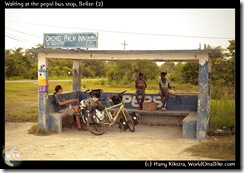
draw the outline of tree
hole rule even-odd
[[[55,59],[49,59],[48,62],[48,73],[50,77],[56,76],[61,77],[68,77],[69,75],[69,73],[70,71],[72,75],[73,69],[73,65],[71,60]]]
[[[185,83],[185,80],[182,74],[183,69],[184,65],[182,62],[177,63],[175,66],[174,66],[172,71],[168,74],[167,75],[170,79],[171,81],[176,83],[181,84]]]
[[[5,75],[7,78],[14,77],[16,78],[17,77],[21,79],[36,79],[37,77],[37,58],[27,51],[24,51],[23,48],[16,48],[18,49],[13,49],[5,50]],[[34,71],[35,68],[35,73]]]
[[[197,62],[189,62],[185,63],[183,68],[181,72],[183,73],[181,73],[184,80],[184,83],[188,83],[194,85],[198,85],[198,73],[199,63]]]
[[[230,43],[227,49],[222,50],[221,54],[221,58],[213,58],[212,61],[212,73],[211,78],[212,82],[216,85],[223,86],[233,86],[235,83],[235,42],[234,40],[230,40],[229,43]]]
[[[159,74],[159,68],[155,62],[137,61],[121,61],[117,62],[113,62],[109,64],[110,66],[110,67],[107,73],[107,76],[110,82],[112,81],[116,81],[117,83],[126,84],[127,84],[133,81],[138,74],[140,72],[141,72],[145,75],[145,79],[155,79]]]
[[[105,61],[99,61],[91,60],[93,61],[89,60],[86,60],[82,61],[83,66],[82,64],[82,67],[86,69],[85,71],[91,71],[95,74],[91,76],[95,77],[105,77],[106,75],[106,69],[107,71],[106,65],[107,65]],[[85,75],[84,73],[83,75]]]
[[[162,64],[160,68],[161,71],[164,71],[170,73],[173,69],[175,65],[175,63],[173,62],[166,62]]]
[[[90,69],[89,66],[87,66],[89,67],[85,66],[85,64],[81,63],[81,71],[82,77],[94,78],[95,76],[95,72]]]

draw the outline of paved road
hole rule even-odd
[[[39,81],[37,80],[5,80],[6,83],[11,82],[25,82],[36,83]],[[65,81],[72,81],[72,79],[63,79],[59,80],[47,80],[50,82]],[[98,80],[102,80],[100,79],[80,79],[83,81],[87,81]]]
[[[12,82],[25,82],[36,83],[39,81],[37,80],[6,80],[4,81],[8,83],[9,81],[9,83]],[[62,81],[73,81],[71,79],[69,80],[48,80],[49,82]]]

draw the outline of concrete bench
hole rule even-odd
[[[140,123],[146,124],[150,124],[167,125],[182,125],[182,122],[185,117],[189,115],[192,111],[175,111],[169,110],[165,111],[159,110],[152,111],[148,111],[133,109],[128,109],[129,114],[130,113],[135,112],[139,114],[140,116]]]
[[[62,132],[63,122],[63,118],[68,117],[70,117],[71,119],[71,117],[64,113],[57,112],[53,112],[48,114],[49,124],[49,130],[52,130],[58,132],[56,133],[60,133]]]
[[[183,119],[183,138],[196,138],[197,124],[197,112],[191,112],[188,116]]]
[[[129,114],[130,113],[135,112],[139,114],[140,116],[140,123],[146,124],[161,125],[169,125],[169,124],[173,125],[177,125],[182,126],[183,134],[183,138],[196,138],[197,118],[197,112],[195,111],[163,111],[159,110],[151,111],[147,111],[132,109],[128,109]]]
[[[69,123],[73,122],[72,121],[72,117],[67,115],[64,113],[57,112],[56,107],[54,104],[53,98],[53,94],[49,94],[51,95],[48,95],[48,114],[47,112],[48,118],[48,125],[49,123],[48,129],[51,130],[55,131],[59,133],[62,132],[63,125],[66,123],[65,118],[69,119]],[[67,100],[70,99],[78,98],[79,96],[79,92],[69,92],[65,93],[62,93],[63,98]],[[77,103],[72,103],[72,105],[76,104]]]
[[[135,98],[134,94],[128,94],[124,96],[125,106],[129,113],[136,112],[140,115],[140,123],[144,124],[159,125],[176,125],[183,126],[183,138],[196,138],[197,108],[197,95],[186,95],[180,94],[182,95],[171,96],[167,104],[167,111],[158,110],[152,111],[139,110],[134,107]],[[48,111],[49,127],[50,130],[56,130],[58,133],[62,132],[62,128],[65,123],[64,118],[71,120],[71,118],[66,115],[62,113],[56,112],[53,103],[53,96],[49,95],[48,99],[49,105]],[[81,102],[81,100],[86,98],[85,94],[81,92],[71,92],[67,93],[63,93],[64,99],[79,98]],[[160,99],[158,95],[147,95],[147,99],[155,101],[159,104],[158,99]],[[112,93],[103,93],[103,97],[105,98]]]

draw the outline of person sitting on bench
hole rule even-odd
[[[59,85],[58,84],[55,88],[54,97],[54,102],[56,103],[55,105],[57,106],[58,112],[61,112],[66,114],[72,116],[72,120],[76,122],[77,123],[77,127],[79,131],[84,130],[84,131],[88,130],[86,128],[81,126],[81,122],[79,112],[79,105],[75,105],[70,108],[65,106],[69,103],[71,104],[73,102],[78,102],[78,99],[74,99],[66,100],[62,97],[61,93],[63,92],[63,88]]]
[[[166,79],[167,72],[161,72],[161,77],[158,82],[159,84],[159,93],[161,97],[162,105],[162,110],[164,111],[168,110],[166,108],[167,99],[169,94],[169,89],[173,88],[175,88],[170,86],[170,81],[167,77]]]

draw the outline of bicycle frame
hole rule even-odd
[[[120,113],[121,113],[121,111],[124,116],[126,121],[127,121],[127,117],[124,111],[125,109],[124,104],[122,103],[121,103],[108,107],[105,108],[105,111],[109,118],[109,121],[112,122],[116,122],[117,119]],[[108,111],[114,108],[117,108],[115,107],[119,107],[119,109],[114,117],[111,116]]]
[[[126,131],[128,129],[132,132],[136,131],[135,130],[135,127],[132,120],[130,120],[130,118],[129,114],[127,110],[124,106],[124,103],[119,100],[118,99],[120,99],[121,95],[119,95],[119,98],[114,98],[114,96],[111,96],[106,99],[102,100],[105,101],[110,101],[110,98],[113,102],[117,103],[117,101],[120,101],[120,103],[115,105],[110,106],[110,104],[106,105],[109,107],[105,107],[103,110],[103,113],[101,114],[94,109],[95,112],[89,112],[93,114],[88,115],[87,127],[89,128],[90,132],[96,135],[100,135],[104,134],[107,130],[109,126],[113,126],[117,123],[120,130]],[[121,113],[123,114],[122,117],[123,118],[119,120],[121,121],[117,121],[118,118]],[[113,116],[110,111],[110,110],[114,109],[115,107],[117,112],[113,112]],[[120,94],[123,94],[126,90],[121,93]],[[104,118],[103,115],[102,115],[104,112]]]

